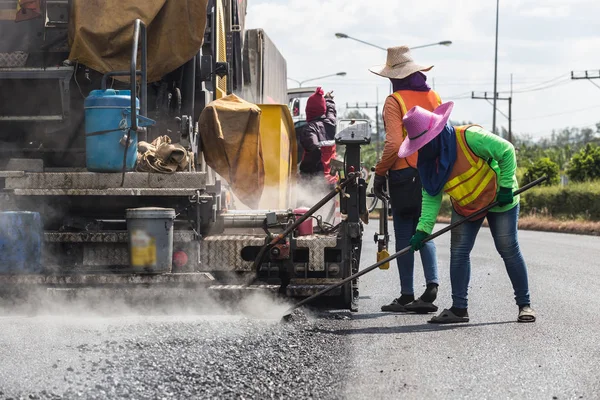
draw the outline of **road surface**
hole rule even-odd
[[[286,306],[257,302],[261,312],[226,315],[214,305],[211,315],[192,315],[172,311],[164,315],[131,315],[113,312],[94,317],[86,312],[59,316],[0,316],[0,398],[136,398],[208,398],[423,399],[595,399],[600,398],[600,320],[599,316],[600,238],[547,233],[521,232],[521,244],[529,269],[533,305],[539,314],[536,324],[517,324],[512,291],[500,258],[495,252],[488,229],[482,229],[474,250],[470,300],[471,323],[463,326],[438,326],[425,323],[430,316],[380,313],[379,307],[397,295],[397,270],[374,271],[362,278],[360,313],[335,312],[313,316],[308,320],[299,312],[291,324],[280,324],[275,317]],[[442,236],[437,242],[442,283],[438,303],[441,309],[451,305],[448,275],[449,236]],[[367,226],[363,266],[375,260],[374,245],[369,242],[376,224]],[[422,289],[422,270],[417,265],[416,284],[419,293]]]

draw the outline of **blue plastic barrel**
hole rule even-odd
[[[43,226],[40,214],[36,212],[20,212],[0,212],[0,273],[4,274],[33,273],[38,273],[43,271],[42,258],[43,232]]]
[[[107,89],[108,90],[92,90],[84,102],[85,114],[86,152],[86,166],[89,171],[96,172],[122,172],[127,130],[131,125],[131,91]],[[130,171],[134,169],[137,157],[137,144],[138,140],[137,133],[132,131],[130,136],[131,140],[127,151],[126,170]],[[139,100],[136,98],[137,109],[139,112]]]

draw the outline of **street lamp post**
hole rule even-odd
[[[335,37],[342,39],[351,39],[358,42],[386,51],[388,50],[383,47],[364,41],[350,36],[344,33],[335,33]],[[410,49],[417,49],[421,48],[441,45],[442,46],[450,46],[453,41],[445,40],[439,42],[422,45],[410,47]]]
[[[338,72],[338,73],[312,78],[301,81],[291,78],[288,77],[287,79],[297,83],[301,88],[303,84],[307,82],[335,76],[345,76],[348,74],[345,72]]]

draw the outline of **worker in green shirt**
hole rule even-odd
[[[519,247],[517,231],[519,208],[519,196],[512,195],[518,187],[515,171],[517,166],[514,147],[511,143],[475,125],[453,127],[448,122],[454,102],[446,102],[432,112],[417,106],[412,108],[403,118],[408,140],[404,140],[397,155],[402,159],[418,151],[418,162],[417,166],[423,187],[422,210],[416,232],[410,240],[412,250],[417,251],[423,247],[423,241],[432,231],[441,206],[443,193],[449,194],[453,207],[452,222],[471,215],[495,201],[499,203],[484,216],[479,216],[475,221],[468,221],[452,230],[451,239],[450,273],[453,305],[428,322],[435,323],[456,323],[469,321],[467,295],[471,269],[470,254],[484,218],[487,218],[496,248],[503,259],[514,290],[516,302],[519,308],[518,322],[534,322],[536,318],[530,302],[527,268]]]

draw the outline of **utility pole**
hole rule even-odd
[[[571,71],[571,79],[574,80],[579,80],[583,79],[587,80],[594,85],[600,89],[600,85],[596,84],[593,80],[594,79],[600,79],[600,70],[596,71],[593,71],[587,70],[582,72],[578,73]]]
[[[497,0],[496,17],[496,21],[495,44],[495,51],[494,74],[494,87],[493,91],[494,95],[493,104],[493,126],[492,130],[495,134],[496,126],[496,114],[497,106],[496,108],[497,94],[497,75],[498,53],[498,36],[499,14],[499,0]]]
[[[378,113],[379,107],[377,103],[375,106],[370,106],[366,102],[364,106],[359,106],[357,102],[355,106],[351,106],[346,102],[346,109],[375,109],[376,135],[375,146],[376,144],[376,158],[378,162],[380,155],[380,136],[379,115],[379,111]]]
[[[508,141],[512,143],[512,96],[506,97],[500,97],[494,96],[494,100],[493,106],[496,100],[501,100],[508,101],[508,116],[501,112],[497,111],[499,112],[508,119],[509,126],[508,127]],[[479,99],[486,100],[490,102],[491,97],[488,97],[487,92],[484,92],[483,95],[476,96],[474,91],[472,93],[472,99]],[[495,114],[496,109],[493,113]]]

